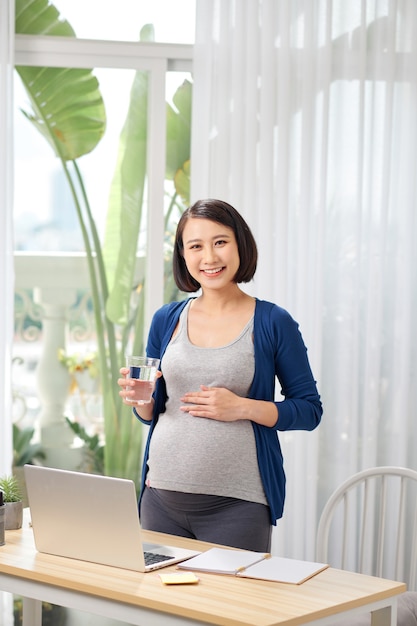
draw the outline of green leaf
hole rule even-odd
[[[15,475],[6,475],[0,477],[0,489],[3,493],[4,497],[4,502],[19,502],[22,498],[22,491],[17,478]]]
[[[192,91],[192,84],[186,79],[173,96],[173,100],[176,110],[167,104],[167,154],[166,175],[168,179],[174,179],[177,170],[182,168],[184,163],[190,160],[191,140],[191,113]]]
[[[106,123],[104,103],[100,94],[98,82],[90,70],[79,69],[41,68],[17,66],[16,69],[28,93],[33,108],[31,112],[23,111],[26,116],[38,129],[50,144],[55,153],[65,160],[74,160],[92,151],[104,135]]]
[[[146,170],[147,118],[148,76],[146,72],[137,72],[132,86],[130,102],[126,121],[121,132],[116,170],[111,185],[103,251],[110,293],[105,310],[109,318],[115,323],[123,324],[127,322],[134,280],[134,271],[136,262],[137,246],[142,213]]]
[[[178,169],[174,177],[174,183],[177,194],[179,194],[186,205],[189,201],[190,195],[190,159],[184,163],[182,168]]]
[[[32,463],[34,460],[45,459],[45,453],[40,443],[31,443],[34,435],[34,429],[31,427],[21,428],[17,426],[17,424],[13,423],[13,464],[16,466],[22,466],[28,463]]]
[[[60,18],[59,11],[52,5],[50,5],[48,0],[16,0],[15,5],[15,32],[18,34],[30,34],[60,36],[75,36],[74,31],[69,23],[65,20]]]
[[[105,109],[98,82],[91,70],[68,68],[54,68],[17,66],[16,69],[24,85],[32,106],[32,111],[23,111],[26,116],[37,128],[50,144],[54,152],[64,160],[74,160],[92,151],[103,137],[106,126],[106,118]],[[45,0],[16,0],[16,10],[15,29],[18,34],[61,35],[74,37],[74,32],[69,23],[61,19],[57,10]]]
[[[104,248],[101,244],[77,161],[79,157],[93,150],[105,132],[106,116],[98,82],[90,69],[18,67],[18,71],[29,97],[32,109],[24,112],[26,116],[48,142],[60,159],[73,196],[85,244],[89,270],[96,326],[102,385],[106,443],[104,448],[94,436],[88,442],[98,462],[104,461],[105,472],[110,475],[128,477],[137,482],[140,472],[141,444],[142,431],[130,408],[122,404],[117,387],[117,378],[121,355],[133,328],[134,350],[139,353],[143,351],[143,321],[144,299],[140,293],[132,299],[135,286],[144,279],[135,275],[138,239],[141,225],[146,175],[148,76],[146,72],[137,72],[132,87],[129,110],[120,140],[118,159],[110,193]],[[178,193],[182,197],[187,194],[190,151],[191,84],[186,80],[173,97],[174,107],[167,106],[168,177],[174,179],[178,190],[170,202],[174,207]],[[47,0],[16,0],[16,33],[45,35],[74,36],[72,27]],[[141,32],[141,41],[154,41],[153,25],[146,25]],[[120,334],[122,338],[121,346],[116,339]],[[108,298],[108,284],[112,290]],[[103,251],[105,255],[105,270],[103,260]],[[116,333],[115,323],[120,325]]]
[[[130,304],[135,281],[134,277],[136,264],[137,247],[141,222],[146,174],[148,79],[148,72],[136,72],[131,90],[129,107],[126,120],[121,133],[117,163],[111,186],[103,251],[110,294],[106,306],[106,314],[115,324],[126,324],[129,318]],[[153,26],[147,25],[141,30],[140,41],[154,40]]]
[[[135,275],[137,248],[141,222],[146,174],[147,136],[148,72],[136,72],[132,85],[128,112],[120,137],[117,163],[110,190],[103,253],[110,293],[106,305],[106,315],[115,324],[122,326],[122,343],[120,353],[122,357],[133,322],[135,326],[134,340],[136,344],[142,333],[137,326],[143,324],[143,296],[139,296],[139,300],[134,318],[130,319],[130,311],[134,287],[138,280]],[[121,459],[123,459],[123,475],[137,480],[140,473],[140,457],[142,431],[130,407],[122,404],[113,423],[107,411],[106,424],[105,466],[107,474],[120,475]],[[142,28],[140,35],[140,41],[154,41],[153,25],[147,25]],[[104,392],[104,403],[111,401],[110,395]]]

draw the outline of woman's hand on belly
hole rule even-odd
[[[241,397],[237,395],[225,388],[200,385],[200,391],[188,392],[182,396],[181,401],[185,403],[180,410],[196,417],[202,417],[227,422],[237,421],[241,419],[254,421],[260,424],[271,427],[276,424],[278,416],[278,410],[276,406],[273,402],[260,401]]]

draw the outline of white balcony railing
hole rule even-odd
[[[90,288],[86,257],[84,253],[60,254],[15,253],[15,293],[17,305],[15,311],[15,333],[13,351],[14,362],[13,377],[14,410],[18,412],[19,419],[34,426],[47,455],[47,463],[56,467],[75,467],[80,461],[80,450],[74,441],[74,434],[66,422],[71,385],[71,374],[58,361],[58,350],[68,351],[75,346],[77,351],[84,352],[94,339],[92,313],[88,308]],[[70,325],[83,330],[79,332],[70,332]],[[83,320],[78,325],[75,319]],[[84,292],[84,297],[79,297]]]

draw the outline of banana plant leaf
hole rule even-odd
[[[99,88],[98,82],[91,70],[68,68],[52,68],[17,66],[16,69],[24,85],[34,111],[22,111],[37,128],[51,146],[56,155],[65,161],[74,160],[92,151],[103,137],[106,126],[106,117],[104,104]],[[74,37],[74,31],[67,21],[61,19],[59,13],[53,5],[49,5],[48,0],[16,0],[16,20],[15,25],[16,33],[21,34],[56,35]]]
[[[123,476],[138,480],[141,444],[141,431],[129,407],[123,406],[117,394],[116,381],[121,358],[131,330],[135,326],[135,349],[142,351],[143,298],[140,294],[141,284],[135,285],[136,252],[141,222],[146,172],[147,108],[147,73],[137,72],[132,86],[129,110],[120,140],[118,161],[110,192],[104,247],[100,244],[79,169],[76,160],[94,149],[105,132],[106,124],[105,108],[96,78],[89,69],[17,67],[18,71],[30,99],[32,110],[23,112],[49,143],[61,161],[73,194],[84,238],[89,264],[102,377],[106,443],[105,458],[105,470],[107,474]],[[176,195],[188,201],[189,185],[190,131],[191,109],[191,83],[185,81],[173,98],[175,109],[167,105],[167,178],[172,178],[177,189],[169,207],[177,204]],[[76,36],[71,26],[47,0],[16,0],[16,33],[63,36]],[[141,41],[154,41],[153,27],[149,24],[141,32]],[[117,351],[115,323],[122,335],[122,349]],[[71,178],[67,165],[68,160],[72,163],[75,173],[75,180]],[[93,267],[93,251],[97,254],[99,270]],[[81,203],[86,207],[84,217],[81,210]],[[108,344],[103,343],[105,334],[108,338]],[[93,236],[88,234],[88,224]],[[109,297],[108,284],[112,287]],[[134,285],[137,293],[135,302]]]
[[[91,71],[83,69],[34,67],[20,66],[16,68],[31,102],[32,110],[23,112],[45,138],[59,158],[72,193],[86,249],[99,347],[101,377],[105,376],[107,368],[107,359],[102,316],[101,311],[107,295],[107,289],[105,275],[97,232],[76,162],[76,159],[94,149],[104,134],[106,125],[106,118],[104,104],[96,79]],[[42,0],[16,0],[16,32],[34,34],[35,28],[38,34],[59,34],[73,37],[74,30],[65,20],[61,20],[59,13],[46,2]],[[75,176],[71,176],[68,166],[68,160],[74,165]],[[108,327],[108,332],[112,335],[112,329]],[[97,259],[93,258],[94,251]]]
[[[29,34],[59,36],[70,36],[74,37],[75,33],[71,25],[64,19],[63,20],[58,11],[54,6],[49,4],[49,0],[15,0],[15,32],[18,34]]]
[[[192,83],[188,80],[184,80],[183,84],[176,91],[172,99],[176,110],[167,103],[167,152],[166,175],[167,179],[174,180],[178,170],[183,169],[184,163],[190,160],[191,130]]]
[[[121,399],[118,395],[117,380],[120,364],[117,350],[115,329],[103,314],[108,292],[101,248],[82,178],[76,159],[94,149],[105,132],[106,120],[104,105],[96,78],[90,70],[25,67],[17,67],[18,72],[29,96],[33,110],[24,113],[47,140],[60,160],[72,192],[85,244],[89,269],[100,361],[100,373],[102,384],[105,425],[105,470],[108,474],[129,477],[137,482],[139,475],[141,440],[141,430],[137,427],[129,439],[127,435],[123,417],[128,413],[128,424],[134,421],[130,410],[123,411]],[[74,31],[65,21],[61,21],[58,12],[40,0],[16,0],[17,32],[74,36]],[[71,161],[72,171],[66,164]]]
[[[175,188],[177,192],[185,203],[189,202],[190,192],[190,160],[186,160],[182,167],[178,169],[174,176]]]
[[[146,72],[136,72],[131,91],[131,95],[127,118],[121,133],[118,158],[110,192],[103,251],[107,273],[110,293],[106,305],[107,316],[116,324],[124,325],[128,322],[134,279],[138,241],[141,222],[146,170],[147,115],[148,77]]]
[[[118,160],[111,188],[103,250],[110,292],[106,307],[107,315],[114,323],[124,325],[128,323],[132,290],[137,283],[143,281],[143,275],[135,278],[137,246],[141,222],[146,172],[147,113],[148,91],[148,77],[146,72],[137,72],[133,82],[127,118],[121,134]],[[176,110],[167,103],[167,152],[166,177],[173,180],[178,193],[185,203],[189,201],[190,149],[192,83],[186,79],[175,93],[173,99]],[[153,29],[148,26],[141,30],[140,41],[154,41]]]
[[[74,69],[20,67],[16,68],[29,96],[33,109],[33,113],[23,112],[49,143],[56,154],[60,156],[65,161],[74,160],[92,151],[101,139],[105,130],[105,115],[104,104],[99,93],[98,82],[92,75],[90,70]]]

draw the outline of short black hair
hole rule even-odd
[[[176,232],[173,256],[173,273],[176,284],[181,291],[192,293],[198,290],[201,286],[189,273],[184,260],[183,230],[188,219],[195,218],[207,219],[226,226],[234,232],[237,244],[240,262],[238,270],[234,278],[234,283],[246,283],[251,281],[256,271],[258,254],[256,242],[250,229],[246,222],[236,209],[226,202],[215,199],[203,199],[196,202],[184,211],[179,221]]]

